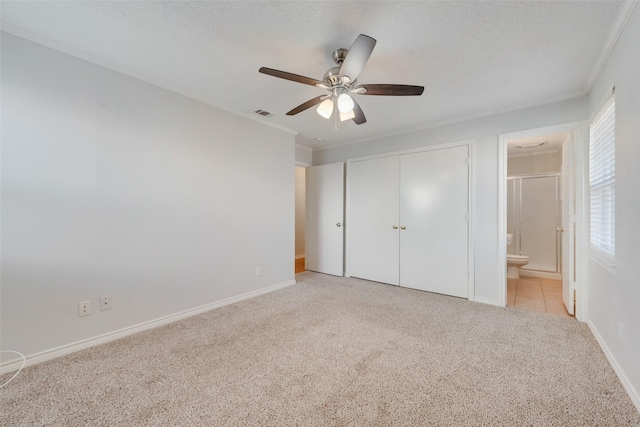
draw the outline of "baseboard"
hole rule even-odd
[[[521,268],[519,271],[520,276],[524,276],[531,277],[541,278],[557,280],[562,280],[562,275],[559,273],[546,272],[540,271],[528,270]]]
[[[25,367],[33,365],[47,361],[91,347],[109,342],[137,333],[193,316],[218,308],[268,293],[294,285],[297,281],[291,280],[285,282],[205,305],[166,316],[157,319],[132,326],[87,339],[34,354],[26,356]],[[13,360],[0,364],[0,372],[1,374],[18,370],[22,364],[22,360]]]
[[[631,383],[627,380],[626,376],[608,347],[591,320],[588,320],[587,323],[598,344],[601,348],[624,388],[639,413],[640,411],[640,395],[634,388]]]
[[[298,254],[300,255],[296,255],[295,258],[296,259],[298,259],[305,258],[305,254]]]
[[[497,300],[493,299],[486,298],[480,297],[474,297],[472,301],[484,304],[492,305],[495,306],[504,307],[504,305],[499,303]]]

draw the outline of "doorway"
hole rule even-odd
[[[305,204],[306,168],[301,166],[295,166],[295,248],[294,273],[296,274],[306,270],[305,265]]]
[[[511,139],[507,142],[507,305],[565,316],[571,316],[562,300],[562,209],[563,205],[562,190],[563,144],[568,143],[571,136],[568,132],[527,138]]]
[[[500,203],[499,234],[501,254],[505,274],[499,288],[500,298],[507,305],[568,316],[576,314],[576,306],[580,308],[577,281],[577,270],[580,236],[578,208],[581,202],[582,183],[578,158],[581,153],[580,147],[583,135],[582,124],[574,123],[500,135],[499,154],[501,174],[499,196]]]

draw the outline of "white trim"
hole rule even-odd
[[[234,110],[203,97],[171,85],[148,75],[133,70],[83,51],[36,34],[7,23],[3,22],[1,30],[13,35],[34,43],[56,50],[63,53],[100,66],[181,95],[218,109],[252,121],[284,132],[291,135],[296,135],[300,132],[275,123],[252,112],[240,111]]]
[[[634,388],[631,382],[627,378],[627,377],[610,350],[609,349],[604,340],[591,320],[590,319],[587,323],[598,344],[604,353],[630,399],[638,411],[640,413],[640,393],[636,390]]]
[[[457,141],[439,144],[429,145],[411,149],[389,152],[353,158],[347,159],[347,164],[358,161],[374,159],[392,156],[408,154],[420,152],[430,151],[450,148],[464,146],[469,146],[473,143],[475,143],[475,139],[467,139],[465,140]]]
[[[574,160],[575,170],[574,174],[576,179],[575,194],[576,213],[575,222],[575,237],[577,242],[575,258],[576,284],[576,303],[577,309],[574,314],[577,320],[584,322],[588,319],[587,315],[588,309],[588,287],[587,264],[586,259],[588,252],[589,245],[588,230],[588,211],[587,207],[588,195],[588,147],[589,143],[588,138],[589,132],[588,123],[585,121],[576,129],[574,149]]]
[[[512,180],[526,178],[531,178],[554,177],[561,177],[563,173],[559,172],[543,172],[539,173],[531,173],[513,174],[508,176],[506,180]]]
[[[577,274],[576,287],[576,303],[578,308],[576,319],[583,322],[587,321],[587,294],[586,265],[584,261],[585,251],[584,241],[588,239],[585,234],[585,179],[589,179],[585,174],[584,146],[589,144],[584,132],[588,125],[585,121],[578,121],[507,133],[499,134],[498,159],[498,281],[498,295],[497,300],[502,301],[506,307],[506,233],[506,193],[507,171],[507,140],[525,138],[555,133],[574,132],[576,140],[575,160],[576,168],[575,174],[576,184],[576,232],[575,236],[578,242],[575,266]]]
[[[468,213],[469,216],[468,221],[468,299],[471,301],[482,302],[484,298],[477,298],[475,295],[475,238],[474,240],[475,232],[475,139],[473,139],[468,141]]]
[[[562,277],[560,273],[549,272],[533,270],[528,270],[524,268],[520,268],[519,272],[520,276],[521,276],[550,279],[555,280],[562,280]]]
[[[104,334],[26,356],[26,362],[25,367],[33,365],[53,359],[91,347],[113,341],[140,332],[200,314],[218,308],[291,286],[297,283],[294,279],[285,282],[208,304],[176,313],[136,325],[110,332]],[[0,364],[0,372],[5,373],[17,370],[22,363],[22,360],[13,360]]]
[[[500,299],[492,299],[481,297],[475,297],[473,301],[477,303],[479,303],[496,306],[500,307],[504,307],[504,305],[500,303]]]
[[[350,272],[350,243],[351,239],[350,224],[350,197],[351,193],[350,186],[350,177],[351,159],[347,159],[345,163],[345,181],[344,216],[343,218],[345,226],[344,236],[344,246],[343,244],[344,251],[343,255],[344,263],[343,267],[344,273],[344,277],[351,277]]]
[[[507,171],[508,155],[508,149],[507,144],[508,138],[507,134],[500,134],[498,140],[498,264],[497,299],[503,307],[507,305],[507,294],[506,290],[507,284],[507,224],[506,220],[507,202],[507,183],[508,175]]]
[[[612,27],[602,51],[598,59],[586,86],[585,89],[587,93],[590,93],[595,83],[598,79],[606,62],[622,32],[637,2],[637,0],[633,0],[631,1],[625,1],[622,6],[616,21]]]
[[[346,176],[345,223],[348,225],[350,221],[349,217],[350,211],[350,171],[351,163],[360,161],[400,155],[466,146],[468,150],[468,213],[469,217],[468,224],[468,282],[467,299],[470,301],[477,301],[475,294],[475,263],[474,256],[475,252],[474,239],[475,207],[475,199],[474,195],[475,191],[474,181],[475,159],[475,138],[465,140],[424,146],[412,149],[384,153],[367,156],[353,158],[346,160]],[[345,260],[344,277],[351,277],[349,271],[350,261],[349,263],[350,230],[347,225],[345,240]]]
[[[406,127],[399,130],[386,133],[378,133],[371,136],[316,148],[312,148],[313,152],[332,149],[370,141],[380,140],[387,138],[404,135],[408,135],[422,131],[466,122],[527,109],[579,98],[586,96],[587,92],[578,89],[562,96],[552,97],[539,101],[520,104],[506,108],[500,109],[484,110],[481,112],[464,116],[460,116],[411,127]]]

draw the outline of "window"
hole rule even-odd
[[[590,200],[590,240],[591,252],[608,264],[613,265],[615,261],[615,97],[611,97],[594,119],[590,126],[589,166]]]

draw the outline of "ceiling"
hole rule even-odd
[[[502,1],[346,2],[310,1],[288,2],[262,1],[146,2],[72,1],[18,2],[1,1],[2,29],[181,93],[223,109],[296,133],[296,142],[316,149],[434,126],[584,95],[588,92],[624,20],[620,18],[629,5],[619,1]],[[390,83],[426,86],[421,97],[356,96],[368,120],[359,126],[349,120],[335,130],[332,121],[321,118],[313,108],[292,117],[284,113],[305,101],[325,93],[320,89],[257,73],[262,65],[322,80],[324,72],[335,65],[330,56],[336,48],[349,48],[360,32],[377,39],[376,48],[358,79],[359,83]],[[258,108],[274,114],[265,118],[253,113]]]

